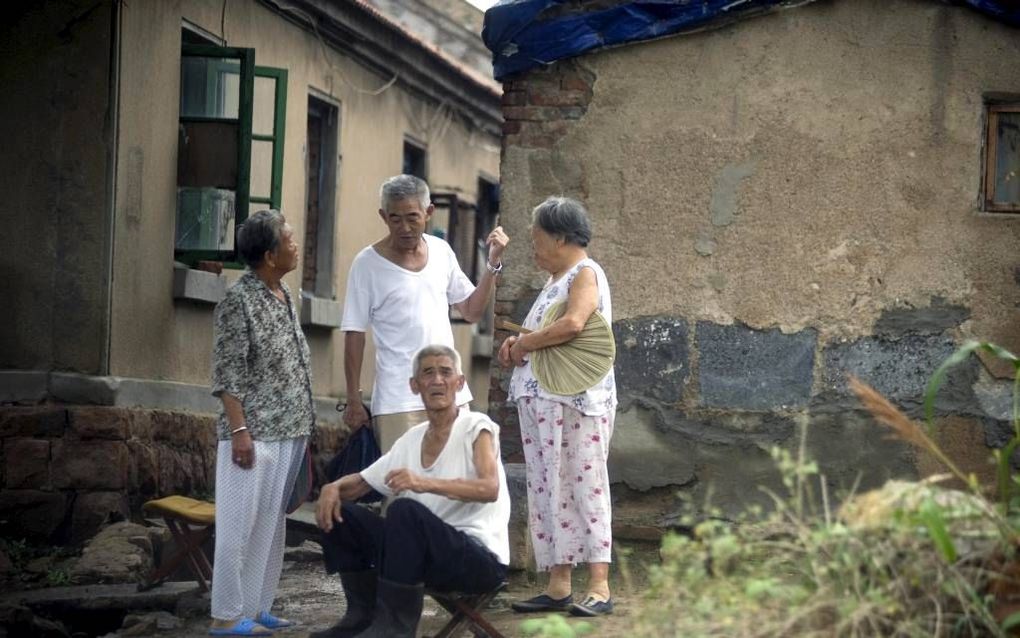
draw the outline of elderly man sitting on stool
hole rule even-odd
[[[445,345],[433,345],[422,348],[413,359],[412,391],[422,396],[428,419],[402,435],[385,455],[360,473],[347,475],[321,489],[316,520],[324,532],[323,545],[327,572],[339,572],[347,600],[347,612],[337,625],[311,636],[317,638],[356,636],[367,638],[414,637],[421,614],[425,586],[436,590],[486,594],[505,579],[509,559],[508,526],[510,506],[504,469],[499,459],[498,428],[486,415],[458,408],[455,395],[465,382],[458,353]],[[384,519],[353,502],[372,488],[393,499]]]

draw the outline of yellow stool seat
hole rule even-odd
[[[212,525],[215,521],[215,504],[206,501],[202,501],[179,495],[174,495],[148,501],[142,506],[146,511],[183,520],[196,525]]]
[[[179,495],[172,495],[163,498],[147,501],[142,508],[152,514],[158,514],[163,518],[176,544],[176,550],[172,556],[167,557],[147,575],[142,578],[138,585],[139,591],[144,591],[159,585],[179,567],[187,564],[202,592],[209,591],[213,568],[201,546],[212,537],[215,523],[215,504]]]

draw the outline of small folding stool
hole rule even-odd
[[[215,519],[215,507],[213,503],[198,500],[182,496],[174,495],[159,499],[151,500],[142,505],[146,512],[159,515],[164,519],[178,547],[173,555],[161,561],[162,565],[153,569],[138,586],[138,591],[144,591],[159,585],[185,562],[203,592],[209,591],[209,584],[212,578],[212,568],[202,548],[203,543],[213,534]]]
[[[465,594],[457,592],[438,591],[427,589],[426,594],[430,596],[441,606],[451,614],[451,618],[443,628],[431,638],[452,638],[465,629],[470,630],[476,638],[505,638],[503,634],[494,627],[483,617],[482,613],[486,606],[507,586],[507,582],[503,582],[489,592],[482,594]]]

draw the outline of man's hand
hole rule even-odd
[[[395,495],[408,490],[418,493],[427,492],[427,479],[426,479],[404,468],[392,470],[386,475],[385,484],[392,490]]]
[[[320,529],[327,533],[332,530],[334,522],[342,523],[341,504],[339,485],[339,481],[335,481],[327,484],[321,489],[316,512],[316,521]]]
[[[350,399],[343,413],[343,422],[354,432],[369,422],[368,412],[359,397]]]
[[[486,243],[489,248],[488,263],[494,267],[498,266],[501,262],[501,257],[509,241],[509,237],[506,235],[501,226],[498,226],[487,236]]]
[[[255,455],[254,446],[250,434],[246,429],[231,436],[231,449],[232,462],[243,469],[249,469],[253,467],[255,460]]]

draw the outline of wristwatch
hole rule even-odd
[[[503,269],[503,265],[501,261],[496,266],[492,266],[487,259],[485,263],[487,269],[491,274],[495,275],[499,275]]]

